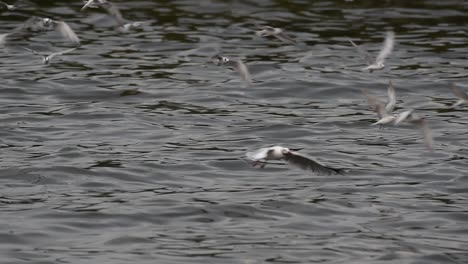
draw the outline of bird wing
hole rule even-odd
[[[56,56],[59,56],[70,52],[76,50],[76,48],[73,48],[69,49],[61,51],[55,52],[51,54],[48,56],[50,61],[51,60]]]
[[[342,173],[342,169],[337,169],[324,166],[306,157],[300,155],[293,152],[289,152],[291,153],[285,154],[285,160],[290,164],[298,167],[304,170],[309,170],[313,172],[314,174],[319,175],[329,175]]]
[[[12,33],[7,33],[3,34],[0,34],[0,45],[1,45],[5,44],[6,40],[6,38]]]
[[[21,47],[24,49],[34,54],[35,55],[44,56],[42,55],[38,52],[37,51],[26,47]]]
[[[399,124],[405,120],[412,114],[413,110],[411,109],[412,110],[408,110],[401,113],[397,115],[396,119],[394,121],[394,125],[398,125]]]
[[[389,116],[388,112],[385,109],[385,108],[384,104],[382,100],[376,96],[369,94],[366,90],[362,90],[363,94],[366,96],[368,103],[372,110],[376,112],[379,118],[380,119],[384,117]]]
[[[468,100],[468,95],[459,88],[454,84],[453,83],[450,87],[450,89],[455,96],[459,98],[464,100]]]
[[[274,37],[275,37],[284,42],[295,43],[297,42],[289,36],[283,32],[281,32],[279,33],[274,35]]]
[[[409,121],[414,124],[420,130],[423,137],[424,144],[431,152],[433,149],[433,142],[432,131],[429,125],[427,120],[424,118],[419,118]]]
[[[41,18],[36,16],[33,16],[28,19],[22,24],[14,29],[13,32],[18,32],[29,29],[36,30],[45,30],[46,28],[43,21],[45,21]]]
[[[360,46],[356,45],[350,38],[349,41],[357,50],[361,57],[363,57],[364,60],[367,65],[368,65],[372,64],[374,60],[373,59],[371,55],[364,49]]]
[[[393,112],[394,108],[396,104],[396,95],[394,87],[391,81],[389,81],[389,84],[387,92],[388,92],[388,101],[385,107],[385,110],[389,113]]]
[[[81,11],[83,11],[87,8],[89,7],[93,7],[93,5],[95,1],[96,0],[87,0],[85,4],[81,9]],[[96,7],[95,5],[94,7]]]
[[[252,81],[250,73],[246,65],[240,60],[236,61],[234,61],[233,67],[234,67],[241,77],[243,81],[245,81],[249,86],[252,85]]]
[[[255,151],[249,152],[246,153],[247,158],[253,161],[257,161],[266,159],[268,154],[268,151],[271,149],[269,148],[261,148]]]
[[[58,30],[63,37],[71,41],[76,44],[80,44],[80,40],[78,37],[68,24],[62,21],[56,21],[56,30]]]
[[[100,5],[105,9],[107,13],[115,19],[120,26],[126,24],[126,20],[123,17],[120,11],[116,5],[108,1],[106,1]]]
[[[390,55],[393,49],[394,45],[394,40],[395,36],[393,31],[389,31],[388,33],[387,31],[386,37],[384,41],[383,46],[378,55],[376,58],[376,63],[379,64],[384,62],[386,58]]]

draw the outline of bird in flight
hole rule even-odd
[[[368,70],[370,71],[383,69],[385,66],[384,62],[387,57],[392,53],[394,46],[395,39],[395,35],[393,31],[388,31],[387,33],[381,49],[375,60],[372,57],[369,53],[360,46],[356,45],[352,40],[348,40],[357,50],[359,54],[364,57],[365,62],[369,66],[367,66],[361,70]]]
[[[325,166],[318,163],[311,159],[301,155],[297,153],[298,149],[291,149],[280,146],[274,146],[270,147],[262,148],[252,152],[247,152],[246,156],[252,162],[253,166],[260,165],[262,168],[266,166],[268,160],[284,160],[290,164],[298,167],[302,169],[311,171],[315,174],[320,175],[327,175],[340,174],[344,173],[344,169],[338,169]]]

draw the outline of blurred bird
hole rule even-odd
[[[134,28],[141,27],[143,24],[143,22],[130,22],[123,18],[123,17],[120,11],[117,6],[113,3],[109,1],[105,0],[84,0],[85,4],[84,5],[81,9],[81,11],[83,11],[87,8],[98,8],[100,7],[104,9],[117,23],[119,27],[117,28],[120,30],[126,32]]]
[[[391,31],[387,31],[385,39],[383,45],[378,55],[375,60],[373,59],[371,55],[360,46],[356,45],[352,40],[348,40],[358,51],[364,58],[366,63],[368,66],[362,69],[364,70],[368,70],[370,71],[383,69],[385,67],[384,63],[386,58],[392,53],[394,45],[395,34]]]
[[[460,89],[454,84],[453,83],[450,87],[451,90],[454,95],[459,98],[457,102],[452,105],[453,109],[454,108],[460,105],[468,105],[468,95]]]
[[[38,52],[32,49],[24,47],[25,50],[29,51],[35,55],[41,56],[43,59],[43,63],[47,65],[47,64],[51,63],[50,62],[54,57],[62,55],[73,51],[77,49],[75,48],[73,48],[65,50],[52,53],[48,55],[45,55]]]
[[[275,28],[270,26],[263,26],[257,25],[258,28],[262,30],[256,31],[256,35],[260,37],[266,37],[271,36],[275,37],[280,40],[284,42],[295,43],[296,41],[290,37],[286,34],[285,34],[283,29],[279,28]]]
[[[433,149],[433,142],[432,131],[428,123],[428,121],[424,118],[412,112],[415,110],[409,110],[400,114],[396,119],[394,123],[395,125],[399,125],[401,122],[405,121],[411,124],[416,128],[420,130],[421,133],[423,138],[424,144],[428,150],[432,151]]]
[[[235,69],[238,73],[244,82],[245,82],[250,86],[252,85],[252,81],[251,76],[247,67],[241,60],[230,60],[229,58],[218,55],[212,56],[212,60],[215,65],[226,65],[231,67]]]
[[[294,150],[280,146],[274,146],[266,148],[262,148],[256,151],[246,153],[247,158],[252,161],[252,166],[260,165],[261,168],[265,167],[268,160],[285,160],[290,164],[298,167],[304,170],[309,170],[318,175],[325,175],[340,174],[344,173],[344,169],[338,169],[325,166],[318,163],[312,160],[297,153],[298,149]]]
[[[366,96],[368,103],[372,110],[376,112],[378,116],[378,121],[371,125],[384,125],[395,121],[398,116],[393,114],[392,113],[396,104],[396,96],[394,87],[391,81],[389,81],[389,85],[387,90],[388,96],[388,100],[386,105],[382,100],[376,96],[369,94],[366,90],[362,90],[363,94]]]

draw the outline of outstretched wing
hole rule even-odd
[[[411,119],[411,123],[413,123],[421,132],[423,139],[424,144],[428,150],[429,149],[431,152],[433,149],[433,140],[432,131],[428,123],[428,121],[424,118],[420,118],[412,120]]]
[[[252,85],[252,81],[250,73],[246,65],[240,60],[236,61],[233,61],[233,66],[235,69],[239,74],[243,81],[247,83],[249,86]]]
[[[366,96],[368,103],[372,110],[376,112],[379,118],[380,119],[389,115],[385,109],[385,106],[382,100],[376,96],[370,94],[365,90],[363,89],[362,91],[365,96]]]
[[[126,20],[123,17],[120,11],[116,5],[108,1],[106,1],[100,5],[106,10],[106,12],[115,19],[120,26],[126,24]]]
[[[453,83],[450,87],[450,89],[455,96],[459,98],[464,100],[468,100],[468,95],[459,88],[454,84]]]
[[[87,0],[86,2],[85,0],[85,4],[81,9],[81,11],[83,11],[87,8],[90,7],[92,8],[96,8],[97,7],[95,3],[94,4],[95,0]]]
[[[394,87],[391,81],[389,81],[389,84],[387,92],[388,92],[388,101],[385,107],[385,110],[389,113],[393,112],[394,108],[396,104],[396,95]]]
[[[365,50],[360,46],[356,45],[350,38],[349,41],[357,50],[361,57],[363,57],[364,60],[367,65],[373,64],[374,61],[371,55]]]
[[[78,37],[68,24],[62,21],[56,21],[56,30],[58,30],[63,37],[67,39],[76,44],[80,44],[80,40]]]
[[[339,174],[343,173],[343,169],[337,169],[324,166],[306,157],[291,152],[285,155],[285,160],[290,164],[298,167],[304,170],[309,170],[313,172],[314,174],[319,175],[328,175]]]
[[[412,109],[410,110],[408,110],[401,113],[397,115],[397,116],[394,122],[394,125],[398,125],[405,120],[409,118],[413,111]]]
[[[284,42],[295,43],[297,42],[289,36],[283,32],[276,34],[273,36]]]
[[[393,31],[389,31],[388,33],[387,31],[386,37],[384,41],[383,46],[376,59],[376,63],[379,64],[383,64],[383,63],[388,56],[390,55],[393,50],[394,45],[394,41],[395,35]]]
[[[72,49],[68,49],[66,50],[60,51],[53,53],[48,56],[50,61],[51,60],[56,56],[59,56],[73,51],[77,49],[75,48],[70,48]]]

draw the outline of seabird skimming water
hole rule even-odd
[[[48,55],[41,54],[38,52],[32,49],[28,48],[23,48],[28,51],[29,51],[35,55],[41,56],[43,59],[43,63],[45,64],[49,64],[52,59],[57,56],[65,54],[70,52],[76,50],[76,48],[73,48],[57,52],[52,53]]]
[[[325,175],[340,174],[344,173],[344,169],[338,169],[325,166],[318,163],[306,157],[302,156],[295,151],[298,151],[280,146],[272,146],[274,147],[262,148],[256,151],[246,153],[247,158],[252,161],[253,166],[260,165],[261,168],[265,167],[268,160],[285,160],[290,164],[298,167],[304,170],[309,170],[318,175]]]

